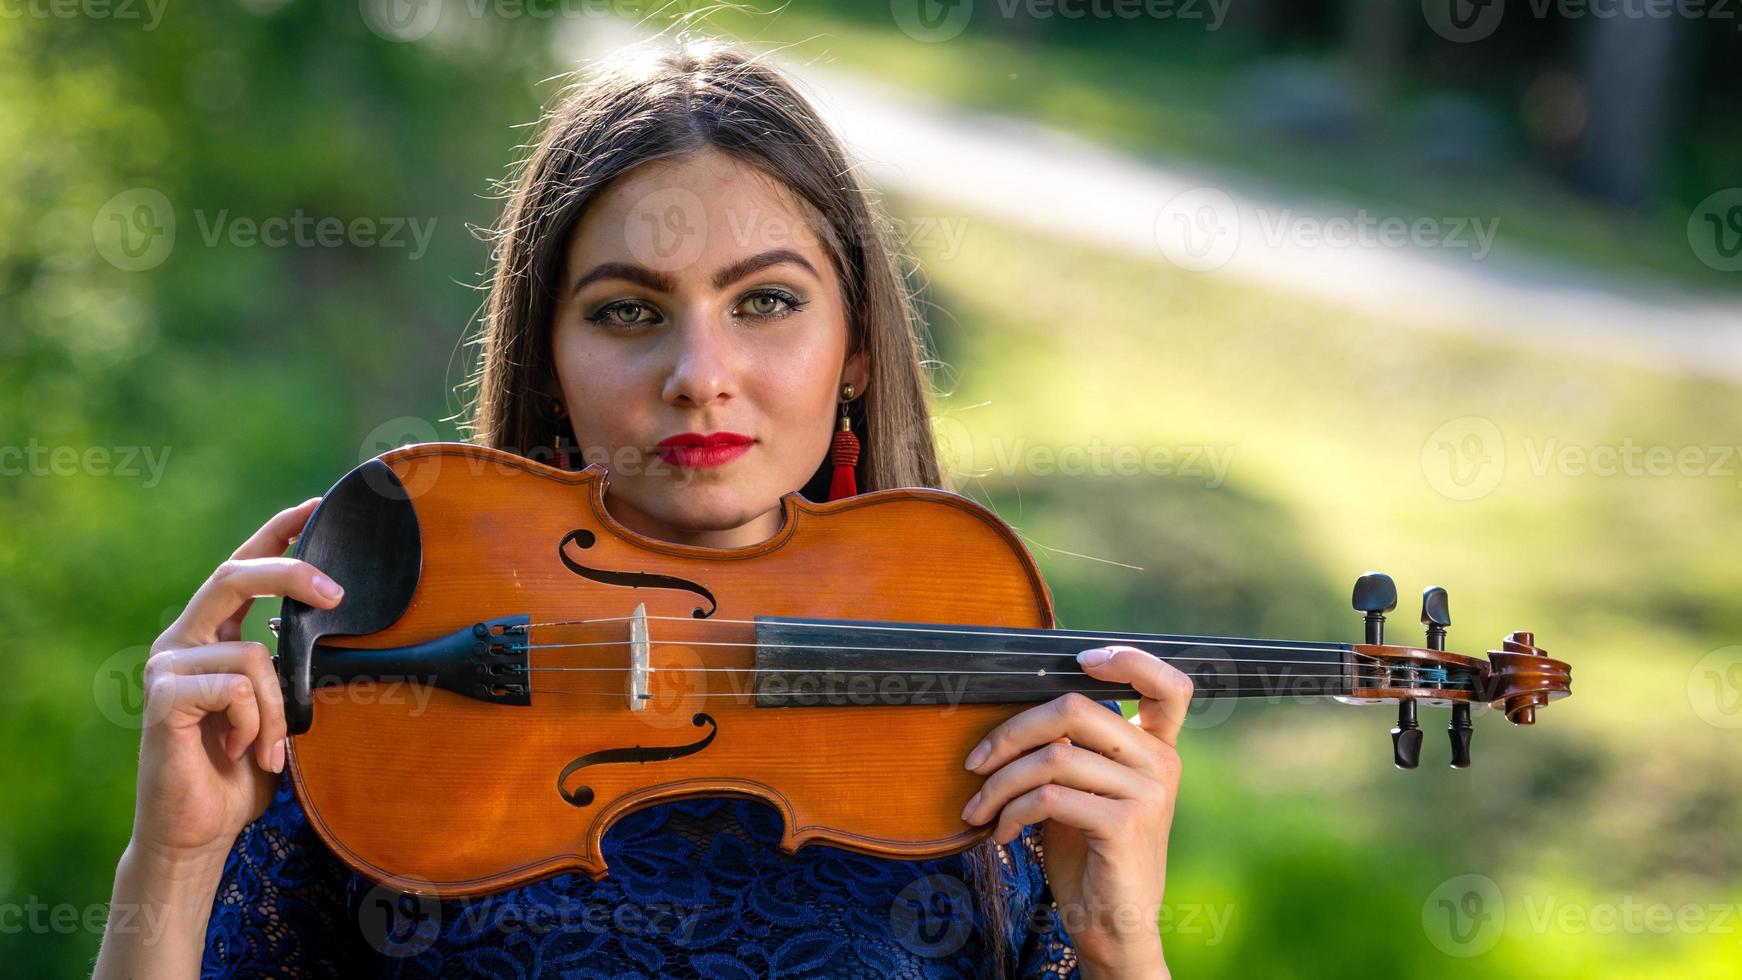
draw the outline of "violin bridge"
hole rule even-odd
[[[629,706],[632,711],[644,710],[646,701],[650,699],[648,677],[652,669],[650,665],[650,644],[645,607],[644,603],[637,606],[630,621],[630,654],[631,658]]]

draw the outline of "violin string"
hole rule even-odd
[[[869,651],[895,653],[956,654],[962,655],[1070,658],[1074,654],[1037,651],[1018,651],[875,646],[842,646],[830,645],[828,651]],[[1209,657],[1161,656],[1164,662],[1250,664],[1276,664],[1306,666],[1345,666],[1343,659],[1307,660],[1237,657],[1231,656],[1225,658]],[[620,640],[566,643],[527,644],[523,649],[530,651],[590,647],[625,647],[633,645],[633,641]],[[649,640],[649,647],[688,647],[711,646],[750,649],[755,644],[724,641],[661,641]],[[1314,650],[1302,650],[1306,653],[1322,652]]]
[[[890,632],[932,633],[964,636],[1031,639],[1046,635],[1045,631],[1015,631],[971,630],[949,627],[921,627],[875,624],[857,624],[826,621],[793,621],[774,619],[716,619],[698,620],[692,617],[665,615],[649,615],[642,617],[629,615],[586,619],[529,623],[516,628],[528,631],[553,627],[633,621],[637,619],[673,621],[701,625],[791,626],[804,628]],[[1108,641],[1134,645],[1235,648],[1321,653],[1348,649],[1347,645],[1298,641],[1268,641],[1243,638],[1208,638],[1211,642],[1162,636],[1122,635],[1072,635],[1063,638],[1092,642]]]
[[[851,697],[853,692],[794,691],[790,692],[704,692],[673,695],[678,701],[694,697],[735,697],[746,700],[777,697],[807,697],[817,699],[829,697]],[[1198,692],[1193,697],[1257,695],[1281,698],[1312,697],[1349,697],[1348,693],[1329,692],[1315,695],[1305,695],[1278,692],[1260,687],[1218,689]],[[592,691],[576,691],[536,688],[528,692],[532,697],[550,694],[581,697],[600,697],[621,700],[626,696],[620,692]],[[1056,693],[1104,694],[1115,700],[1137,700],[1131,688],[1068,688]],[[941,702],[931,706],[943,706]]]
[[[770,697],[799,697],[824,698],[832,695],[819,692],[769,692],[765,693],[747,692],[704,692],[676,696],[683,700],[698,697],[734,697],[746,700]],[[530,695],[556,695],[586,697],[601,697],[621,700],[625,697],[623,693],[552,690],[538,689],[530,691]],[[1133,700],[1131,690],[1126,688],[1075,688],[1062,693],[1119,695],[1125,700]],[[948,705],[940,703],[928,706],[941,707]],[[849,696],[844,693],[833,696]]]
[[[979,669],[963,671],[931,668],[902,669],[882,668],[853,669],[847,668],[792,669],[784,668],[679,667],[673,668],[648,667],[645,672],[652,674],[712,673],[761,674],[812,676],[828,674],[856,675],[861,674],[940,674],[950,676],[989,675],[1006,675],[1030,677],[1045,676],[1092,676],[1083,671],[1015,670],[995,670]],[[506,673],[553,672],[628,672],[636,670],[629,666],[577,667],[530,667],[514,668]],[[1349,676],[1345,671],[1321,673],[1299,673],[1283,675],[1276,680],[1287,680],[1311,678],[1343,678]]]

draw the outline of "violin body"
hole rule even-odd
[[[329,610],[288,599],[276,621],[293,785],[317,834],[354,871],[401,890],[455,898],[496,892],[568,871],[605,876],[601,839],[614,821],[636,809],[683,796],[745,796],[777,808],[788,853],[815,841],[876,856],[913,859],[959,853],[991,834],[959,817],[983,779],[963,767],[970,750],[1002,720],[1071,691],[1098,700],[1136,700],[1134,688],[1089,677],[1074,660],[1079,650],[1116,643],[1142,648],[1189,674],[1197,697],[1325,698],[1399,708],[1392,736],[1397,767],[1416,768],[1422,740],[1417,705],[1451,707],[1452,766],[1469,766],[1472,710],[1496,705],[1516,724],[1534,724],[1537,709],[1570,692],[1570,668],[1516,631],[1485,658],[1444,651],[1449,616],[1443,588],[1423,592],[1426,647],[1385,645],[1384,616],[1396,606],[1396,585],[1378,572],[1361,576],[1352,603],[1366,614],[1365,644],[1056,630],[1050,590],[1013,530],[971,499],[934,488],[886,489],[823,504],[786,494],[779,532],[755,546],[717,550],[655,541],[620,525],[605,509],[608,472],[597,465],[570,472],[490,448],[442,443],[401,447],[358,466],[325,495],[298,540],[297,553],[346,587],[345,599]]]
[[[850,712],[826,705],[758,707],[751,695],[753,616],[795,616],[1034,627],[1053,625],[1052,599],[1030,556],[1008,527],[966,497],[932,489],[890,490],[819,505],[789,493],[780,531],[762,544],[727,551],[647,539],[616,522],[604,508],[605,470],[564,471],[483,447],[432,443],[379,456],[405,489],[403,502],[368,485],[334,488],[334,505],[365,497],[365,504],[312,517],[298,550],[364,601],[371,583],[405,574],[370,564],[405,559],[403,542],[388,541],[373,555],[343,544],[387,521],[375,509],[411,507],[421,536],[421,559],[410,600],[388,626],[364,638],[326,637],[326,648],[403,648],[506,614],[525,614],[531,623],[600,622],[531,629],[530,662],[604,669],[532,673],[529,704],[491,704],[405,677],[312,688],[316,722],[290,742],[288,769],[314,829],[351,868],[402,890],[461,896],[499,891],[564,871],[604,876],[601,839],[614,820],[637,808],[681,796],[756,797],[781,811],[786,851],[816,840],[882,857],[921,858],[962,851],[991,833],[960,820],[959,812],[982,782],[962,762],[987,731],[1028,704],[881,704]],[[640,710],[629,703],[630,615],[646,607],[652,670]],[[290,601],[280,631],[318,611]],[[634,750],[694,749],[656,762]],[[612,752],[599,761],[559,777],[575,760]],[[554,642],[601,645],[537,649]]]

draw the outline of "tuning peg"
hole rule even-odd
[[[1352,605],[1355,610],[1365,613],[1366,643],[1374,645],[1383,644],[1384,615],[1395,609],[1397,600],[1396,586],[1390,576],[1377,572],[1368,572],[1358,578],[1352,593]]]
[[[1400,769],[1411,770],[1418,767],[1423,736],[1417,721],[1417,707],[1414,699],[1406,699],[1399,702],[1399,725],[1391,731],[1394,745],[1394,763]]]
[[[1455,702],[1452,708],[1452,716],[1448,731],[1451,744],[1451,768],[1468,768],[1471,764],[1471,756],[1470,749],[1473,732],[1470,704],[1464,702]]]
[[[1451,625],[1447,593],[1443,587],[1433,586],[1423,589],[1420,619],[1423,626],[1427,627],[1426,644],[1430,650],[1443,650],[1447,626]]]
[[[1430,650],[1444,651],[1446,630],[1451,624],[1447,594],[1445,588],[1434,586],[1423,590],[1421,620],[1426,629],[1426,645]],[[1452,707],[1448,734],[1451,746],[1451,767],[1456,768],[1468,768],[1471,763],[1470,749],[1473,732],[1470,704],[1456,701]]]

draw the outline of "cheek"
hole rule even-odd
[[[584,442],[614,442],[631,430],[634,417],[641,407],[632,394],[637,388],[638,379],[632,366],[613,358],[609,346],[588,343],[586,339],[569,330],[559,330],[553,346],[559,376],[578,439]]]
[[[753,376],[760,379],[757,400],[789,435],[810,435],[821,426],[825,439],[837,413],[842,353],[841,344],[817,343],[798,350],[788,350],[771,354],[769,362],[759,366]]]

